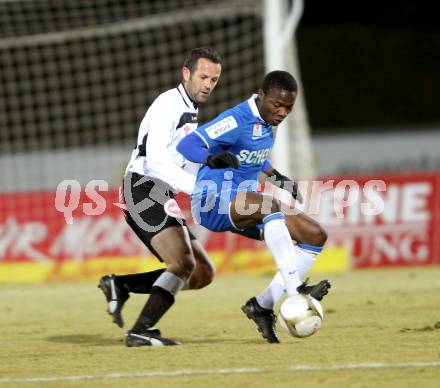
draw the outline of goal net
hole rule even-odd
[[[76,0],[8,0],[0,2],[0,209],[0,261],[43,261],[75,257],[79,259],[90,256],[136,253],[132,246],[123,252],[112,244],[126,244],[123,238],[113,235],[102,237],[106,228],[114,233],[117,227],[98,217],[99,222],[83,219],[78,208],[76,229],[68,229],[54,206],[54,191],[60,182],[67,179],[78,182],[81,188],[79,208],[84,198],[84,187],[93,180],[102,180],[108,183],[108,201],[112,201],[134,144],[140,121],[149,105],[159,93],[177,85],[180,80],[180,69],[186,52],[193,47],[213,46],[224,58],[224,71],[216,90],[208,103],[201,107],[201,123],[241,100],[257,89],[264,72],[262,13],[260,2],[245,0],[173,0],[163,1],[125,0]],[[94,223],[96,230],[90,230],[90,222]]]
[[[192,0],[156,1],[129,0],[124,2],[107,0],[90,1],[84,0],[74,1],[24,0],[0,2],[0,62],[1,76],[0,105],[1,183],[3,191],[23,191],[53,188],[64,178],[77,179],[82,183],[99,178],[115,183],[119,178],[118,173],[124,166],[134,142],[139,122],[148,106],[159,93],[176,85],[180,79],[180,70],[185,53],[194,46],[214,46],[224,58],[224,72],[217,90],[208,104],[201,108],[201,121],[211,118],[225,108],[245,97],[257,87],[263,73],[262,24],[258,2],[248,1],[220,1]]]

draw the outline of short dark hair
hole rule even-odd
[[[294,92],[297,92],[298,88],[297,83],[295,79],[290,73],[286,71],[277,70],[271,72],[266,75],[263,81],[262,88],[263,92],[266,93],[271,89],[281,89]]]
[[[182,67],[187,67],[191,73],[195,70],[197,63],[198,59],[203,58],[207,59],[214,63],[218,64],[222,64],[222,59],[218,52],[212,48],[208,47],[198,47],[200,48],[195,48],[190,51],[186,56]]]

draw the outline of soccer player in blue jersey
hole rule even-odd
[[[300,195],[296,184],[273,168],[268,160],[274,141],[274,130],[287,116],[292,110],[298,93],[297,83],[290,73],[283,71],[274,71],[267,74],[259,91],[249,99],[222,113],[215,119],[200,127],[180,141],[177,148],[188,160],[203,164],[198,173],[196,187],[191,197],[192,210],[195,220],[208,229],[217,232],[230,231],[258,240],[263,239],[271,252],[278,268],[278,272],[268,287],[259,295],[248,300],[242,308],[247,317],[255,322],[262,336],[270,343],[279,342],[275,329],[275,320],[274,307],[286,290],[289,296],[299,293],[307,293],[320,300],[327,294],[331,284],[325,279],[316,285],[307,285],[301,281],[301,277],[309,270],[316,257],[321,251],[328,236],[318,223],[303,213],[283,214],[279,200],[257,191],[259,173],[263,171],[269,176],[273,176],[281,187],[286,188],[290,186],[292,195],[296,198]]]

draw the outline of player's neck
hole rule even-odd
[[[183,82],[181,83],[186,94],[189,100],[190,100],[196,110],[198,107],[198,102],[196,102],[188,91],[184,83]]]
[[[258,94],[255,98],[255,104],[259,113],[260,116],[263,121],[266,122],[265,118],[262,116],[260,106],[260,100]]]

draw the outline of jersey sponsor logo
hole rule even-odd
[[[229,116],[225,118],[206,128],[206,132],[211,139],[215,139],[228,132],[238,127],[238,125],[234,117],[233,116]]]
[[[255,150],[248,150],[244,149],[240,151],[240,152],[237,156],[238,160],[242,163],[253,164],[263,164],[267,159],[271,151],[271,148],[265,148],[267,149]]]
[[[260,123],[256,123],[255,125],[254,123],[253,129],[252,140],[256,140],[258,138],[262,137],[262,125]]]
[[[182,127],[186,124],[197,124],[197,115],[196,113],[186,112],[182,114],[176,127],[176,129],[178,129]]]
[[[190,125],[186,125],[183,129],[184,134],[186,135],[191,131],[191,127]]]
[[[164,205],[164,209],[166,214],[172,217],[177,218],[184,218],[183,213],[176,201],[175,199],[169,199]]]

